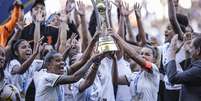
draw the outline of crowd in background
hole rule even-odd
[[[85,4],[84,0],[77,1],[71,0],[66,0],[65,9],[59,12],[54,13],[47,17],[44,0],[36,0],[30,12],[32,20],[29,24],[25,24],[22,4],[20,0],[16,0],[13,5],[10,17],[6,22],[0,25],[0,100],[3,101],[200,101],[201,97],[201,34],[199,33],[200,27],[199,1],[195,1],[191,4],[194,6],[195,12],[188,12],[191,16],[185,14],[185,9],[181,10],[178,4],[180,0],[167,0],[168,12],[168,23],[163,21],[149,22],[143,19],[142,10],[143,6],[139,3],[129,4],[121,0],[110,1],[96,0],[94,4],[92,0],[93,9],[90,13]],[[117,50],[111,50],[103,52],[99,50],[101,38],[105,36],[111,37],[113,41],[113,45],[117,47]],[[148,34],[154,28],[160,31],[161,36],[165,37],[163,43],[158,40],[158,37]],[[133,31],[132,19],[136,19],[136,27],[137,31]],[[148,30],[144,28],[144,24],[149,24],[152,28]],[[114,10],[117,15],[116,19],[113,15]],[[161,32],[161,27],[165,26],[165,30]],[[136,16],[129,16],[133,13]]]

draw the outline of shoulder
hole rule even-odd
[[[18,60],[14,59],[10,61],[10,64],[20,64],[20,62]]]
[[[152,71],[159,72],[159,67],[158,69],[157,65],[152,63]]]
[[[43,64],[43,60],[35,59],[32,63],[32,65],[35,65],[33,66],[38,65],[36,66],[41,65]]]
[[[136,72],[134,72],[130,74],[126,74],[125,76],[128,81],[129,82],[130,82],[134,81],[136,77],[140,74],[140,71]]]
[[[11,60],[8,66],[9,70],[13,69],[13,68],[21,66],[21,64],[18,60],[14,59],[15,60]]]
[[[39,71],[37,73],[37,70],[34,74],[34,78],[35,82],[38,82],[38,80],[41,80],[47,84],[47,85],[52,87],[55,86],[55,82],[58,80],[61,75],[59,75],[52,73],[48,73],[46,69],[43,69]]]

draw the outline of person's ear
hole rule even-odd
[[[19,56],[19,52],[17,51],[16,51],[13,53],[17,56]]]
[[[199,47],[197,50],[196,48],[196,55],[201,55],[201,52]]]
[[[48,66],[49,68],[51,66],[51,62],[47,62],[46,64],[45,62],[45,66],[48,70]]]

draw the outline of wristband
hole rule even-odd
[[[147,61],[145,61],[145,68],[149,70],[153,69],[152,68],[152,63]]]

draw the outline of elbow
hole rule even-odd
[[[178,74],[176,73],[175,73],[171,75],[167,74],[168,78],[168,81],[172,84],[176,84],[178,79],[177,79],[176,75]]]
[[[94,80],[88,80],[88,78],[85,82],[87,85],[86,89],[87,88],[92,85]]]
[[[176,82],[175,77],[173,75],[172,77],[168,77],[168,80],[171,84],[175,84]]]
[[[27,69],[25,70],[20,70],[16,73],[21,75],[25,73]]]
[[[80,80],[81,79],[80,74],[73,74],[73,82],[76,82]]]
[[[174,60],[171,61],[165,66],[166,68],[168,80],[171,84],[175,84],[177,82],[178,78],[177,74],[177,70],[176,67],[177,69],[176,65],[176,61],[175,60],[173,61]]]
[[[93,81],[91,84],[91,81],[85,80],[84,83],[84,87],[80,87],[79,90],[79,92],[83,92],[93,84]]]
[[[25,71],[21,70],[22,71],[16,70],[10,72],[12,73],[10,74],[14,75],[18,74],[21,75],[25,73]]]

